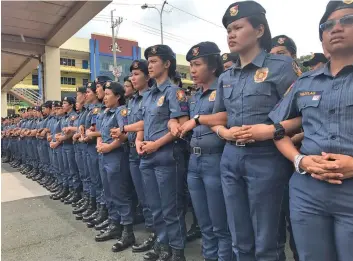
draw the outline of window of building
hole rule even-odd
[[[32,75],[32,85],[38,85],[38,75]]]
[[[75,66],[75,59],[61,58],[60,59],[60,65],[71,66]]]
[[[88,83],[88,79],[83,79],[82,82],[82,83],[85,87]]]
[[[76,80],[75,78],[67,77],[61,77],[61,84],[66,85],[76,85]]]
[[[82,60],[82,68],[84,69],[88,69],[88,61],[86,60]]]
[[[106,71],[109,71],[109,63],[103,63],[102,65],[102,69]]]

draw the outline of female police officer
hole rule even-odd
[[[128,105],[128,111],[127,115],[128,121],[128,125],[123,125],[117,128],[111,130],[112,136],[114,138],[120,138],[122,131],[128,133],[128,143],[130,148],[129,153],[130,171],[131,175],[139,201],[142,206],[145,220],[145,227],[147,231],[151,232],[148,239],[139,245],[135,245],[131,248],[133,252],[143,252],[151,249],[155,241],[156,237],[154,232],[152,214],[147,202],[146,195],[147,192],[144,183],[141,172],[139,168],[140,164],[140,156],[137,154],[135,142],[136,136],[136,131],[133,124],[139,121],[138,115],[142,105],[142,98],[144,93],[148,90],[151,79],[148,74],[148,64],[146,60],[136,60],[131,63],[130,70],[132,74],[131,81],[136,92],[129,100]]]
[[[220,162],[225,142],[216,135],[209,127],[202,125],[198,125],[193,131],[190,146],[191,153],[188,171],[188,186],[196,215],[202,234],[202,247],[205,260],[218,260],[229,261],[233,260],[231,236],[228,229],[226,212],[220,174]],[[216,98],[218,77],[223,71],[223,67],[218,46],[212,42],[202,42],[192,47],[187,54],[186,58],[190,63],[190,72],[195,84],[201,86],[196,93],[189,99],[190,117],[193,118],[201,114],[210,114],[213,110]]]
[[[221,177],[227,212],[229,226],[232,236],[237,260],[285,260],[283,245],[279,246],[278,239],[281,205],[285,185],[289,178],[282,173],[289,173],[291,167],[287,160],[278,152],[273,141],[249,143],[234,142],[233,133],[245,124],[250,125],[260,123],[271,123],[268,114],[284,94],[297,77],[293,67],[293,59],[283,56],[272,56],[267,53],[271,48],[271,35],[265,15],[266,11],[262,6],[252,0],[230,4],[223,18],[223,25],[227,28],[228,36],[228,44],[231,52],[239,53],[239,59],[232,68],[220,76],[214,110],[214,115],[196,116],[194,122],[190,121],[182,127],[183,133],[194,127],[196,121],[209,126],[225,125],[227,119],[227,128],[219,126],[215,132],[228,141],[223,152],[221,163]]]
[[[300,259],[304,261],[320,260],[325,261],[339,261],[352,260],[353,254],[353,188],[353,126],[352,122],[353,112],[353,1],[331,1],[327,6],[326,11],[320,22],[320,37],[325,48],[331,54],[331,60],[323,68],[304,74],[294,85],[289,93],[270,115],[271,119],[275,122],[279,122],[301,116],[304,133],[304,138],[300,152],[296,149],[289,138],[285,137],[275,143],[279,149],[287,158],[294,162],[296,170],[290,181],[290,209],[294,236]]]
[[[121,251],[132,245],[135,241],[133,230],[133,222],[132,207],[131,190],[128,161],[128,155],[124,142],[127,137],[120,137],[120,139],[113,139],[110,134],[111,128],[118,127],[127,123],[127,110],[125,104],[124,88],[118,82],[106,82],[105,87],[105,95],[104,102],[107,109],[103,116],[100,128],[101,137],[97,147],[98,152],[103,154],[103,182],[106,196],[112,204],[109,212],[109,216],[112,221],[122,220],[119,222],[123,227],[122,235],[118,242],[111,249],[115,252]]]
[[[168,121],[176,117],[183,124],[188,118],[188,105],[184,91],[172,84],[169,78],[174,76],[176,67],[176,62],[174,54],[170,47],[165,45],[156,45],[146,49],[145,56],[149,63],[148,69],[150,77],[155,79],[156,83],[143,97],[143,101],[141,117],[143,121],[143,132],[139,132],[136,139],[136,148],[139,154],[143,155],[141,160],[140,169],[145,181],[146,187],[149,189],[147,194],[154,221],[154,224],[159,242],[153,251],[148,253],[144,256],[145,260],[168,260],[172,255],[172,260],[185,260],[184,253],[186,227],[185,229],[184,211],[183,207],[184,189],[185,158],[182,153],[184,148],[180,144],[179,140],[175,140],[168,130]]]

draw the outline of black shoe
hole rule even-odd
[[[75,219],[78,220],[82,220],[83,219],[82,214],[83,213],[79,213],[75,215]]]
[[[59,186],[57,191],[56,192],[52,192],[54,193],[50,195],[50,198],[53,199],[54,195],[56,197],[61,193],[64,188],[63,186]]]
[[[68,187],[64,187],[62,191],[60,191],[62,192],[56,195],[55,197],[55,195],[51,198],[54,200],[59,200],[65,197],[69,194],[69,189]]]
[[[119,224],[111,221],[108,228],[102,233],[98,234],[95,238],[95,241],[98,242],[102,242],[113,239],[119,239],[122,235],[122,226]]]
[[[171,261],[186,261],[184,253],[184,250],[174,249],[172,249],[172,256]]]
[[[213,260],[214,259],[209,259],[205,258],[204,261],[217,261],[217,259]]]
[[[200,227],[196,224],[192,224],[191,228],[190,229],[187,233],[187,237],[186,237],[188,242],[194,241],[195,240],[201,238],[201,232]]]
[[[107,218],[106,220],[97,225],[95,225],[95,230],[96,230],[100,231],[105,229],[109,226],[110,222],[109,218],[108,220]]]
[[[83,205],[82,205],[78,208],[74,209],[72,212],[73,214],[77,214],[85,212],[90,206],[90,203],[91,199],[89,199],[85,201]]]
[[[86,223],[91,221],[98,217],[99,213],[99,210],[101,210],[97,208],[95,212],[94,212],[89,216],[84,216],[83,214],[83,219],[82,221]]]
[[[67,200],[72,197],[73,193],[73,190],[69,188],[69,193],[64,197],[59,200],[62,202],[63,202]]]
[[[88,228],[92,228],[96,225],[101,223],[107,219],[108,217],[108,211],[105,205],[101,205],[99,210],[99,214],[92,220],[86,223]]]
[[[169,246],[163,245],[161,244],[157,241],[155,241],[155,243],[153,247],[153,250],[148,252],[142,256],[145,261],[156,261],[160,257],[162,250],[168,250],[169,248]]]
[[[34,177],[31,179],[34,181],[38,181],[44,178],[45,177],[43,173],[40,173],[38,174]]]
[[[87,195],[84,195],[78,202],[74,202],[72,203],[72,207],[76,207],[83,204],[86,199],[87,199]]]
[[[136,244],[132,246],[132,252],[134,253],[138,253],[145,252],[151,250],[155,243],[157,238],[155,233],[151,233],[148,239],[146,240],[141,244]]]
[[[50,178],[50,176],[45,174],[44,173],[42,179],[38,180],[38,183],[43,186]]]
[[[74,203],[74,202],[78,202],[81,198],[81,195],[79,191],[75,190],[71,197],[67,200],[64,201],[64,204],[68,205]]]
[[[121,237],[116,244],[113,245],[112,250],[114,252],[120,252],[128,248],[134,244],[135,242],[135,238],[133,230],[133,225],[131,224],[129,225],[125,225],[123,229],[122,235]]]
[[[97,207],[96,198],[90,198],[89,206],[86,211],[82,213],[83,218],[84,217],[87,217],[91,215],[96,211]]]

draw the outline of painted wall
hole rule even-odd
[[[83,38],[71,37],[70,39],[65,42],[61,47],[60,45],[60,49],[66,49],[78,51],[85,52],[89,53],[90,50],[89,45],[89,39],[85,38]]]

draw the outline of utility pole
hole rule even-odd
[[[115,27],[119,28],[120,24],[123,22],[123,18],[121,17],[120,17],[114,21],[114,17],[113,13],[115,10],[116,9],[112,10],[111,11],[111,19],[112,37],[112,41],[113,59],[113,67],[114,65],[113,71],[115,79],[115,81],[118,81],[117,66],[116,49],[116,44],[115,37],[118,37],[116,36],[115,35],[115,30],[114,32]],[[121,75],[121,72],[120,73]]]

